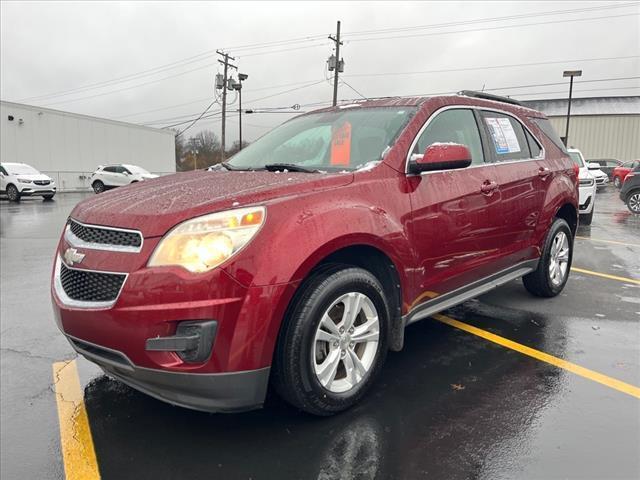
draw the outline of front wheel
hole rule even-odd
[[[337,266],[311,277],[302,287],[301,292],[286,318],[279,339],[274,361],[273,380],[276,391],[289,403],[308,413],[323,416],[331,415],[347,409],[359,401],[378,376],[386,356],[389,310],[381,284],[374,275],[360,268]]]
[[[53,199],[55,194],[50,194],[52,195],[43,195],[43,201],[49,201]]]
[[[556,218],[552,224],[546,239],[542,253],[536,270],[524,276],[523,281],[525,287],[531,294],[541,297],[553,297],[558,295],[563,289],[568,279],[572,261],[573,243],[573,234],[568,224],[563,218]]]
[[[626,204],[628,208],[632,213],[636,214],[640,214],[640,191],[634,191],[627,197]]]
[[[21,197],[20,193],[15,185],[8,185],[6,189],[6,193],[9,200],[9,201],[14,202],[19,202]]]

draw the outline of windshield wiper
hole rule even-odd
[[[264,165],[264,169],[268,171],[283,171],[285,170],[293,172],[316,173],[320,172],[316,169],[313,169],[294,164],[282,163],[272,163]]]

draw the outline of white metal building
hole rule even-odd
[[[640,159],[640,96],[620,96],[616,97],[600,97],[572,99],[571,116],[569,127],[569,146],[580,149],[587,159],[596,159],[611,158],[625,161],[630,160]],[[528,106],[546,114],[560,136],[565,136],[567,108],[568,99],[537,100],[523,102]]]
[[[98,166],[113,163],[125,163],[138,165],[152,172],[161,174],[175,172],[175,152],[174,133],[170,131],[28,105],[0,101],[0,161],[27,163],[56,180],[59,190],[68,190],[89,188],[88,177]]]

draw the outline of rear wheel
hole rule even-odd
[[[572,261],[573,243],[573,236],[570,227],[564,219],[556,218],[552,224],[546,239],[542,254],[536,270],[523,277],[524,286],[532,295],[543,297],[554,297],[562,291],[568,279]]]
[[[389,310],[382,287],[376,277],[361,268],[335,267],[314,276],[303,286],[300,295],[289,313],[279,339],[274,361],[273,378],[275,388],[286,401],[308,413],[324,416],[337,413],[350,407],[360,400],[379,374],[387,352],[387,330]]]
[[[6,191],[7,196],[9,200],[10,201],[15,202],[19,202],[21,197],[20,193],[17,188],[17,187],[11,184],[7,186]]]
[[[628,208],[632,213],[636,214],[640,214],[640,190],[632,191],[631,194],[627,196],[626,204]]]
[[[101,193],[105,191],[105,186],[103,182],[99,180],[97,180],[93,182],[92,187],[95,193],[97,194]]]
[[[616,188],[620,189],[622,184],[620,177],[616,176],[615,178],[614,176],[614,184]]]

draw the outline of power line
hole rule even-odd
[[[363,98],[363,99],[368,100],[368,98],[362,94],[348,83],[343,79],[340,79],[340,83],[341,82],[353,91],[358,95]]]
[[[523,18],[529,18],[554,15],[558,15],[580,13],[585,13],[595,11],[606,10],[631,7],[640,5],[638,2],[627,2],[629,3],[602,6],[588,7],[584,7],[576,9],[547,11],[541,12],[530,12],[522,14],[466,20],[416,26],[398,27],[383,29],[368,30],[356,32],[346,33],[344,37],[352,36],[389,33],[416,30],[435,28],[443,28],[452,26],[465,25],[498,21],[513,20]]]
[[[181,135],[190,128],[207,113],[210,108],[216,103],[215,99],[197,118],[193,120],[193,122],[182,130],[177,133],[176,136],[177,137]]]
[[[398,39],[432,36],[463,33],[468,33],[484,31],[490,31],[514,28],[516,28],[563,23],[587,21],[616,18],[627,18],[640,15],[640,13],[629,13],[631,14],[612,15],[606,16],[571,19],[566,19],[542,22],[536,22],[525,24],[510,25],[478,28],[474,29],[459,30],[455,30],[444,32],[437,32],[395,36],[385,37],[359,38],[351,40],[344,40],[348,43],[371,41]]]
[[[352,78],[361,77],[389,76],[413,75],[439,73],[444,73],[470,71],[479,70],[498,69],[547,65],[583,62],[604,61],[629,59],[640,58],[640,55],[629,55],[631,56],[609,57],[566,60],[550,61],[526,63],[513,64],[493,65],[445,69],[440,69],[420,71],[400,72],[371,73],[353,74],[343,75],[346,77]]]
[[[346,35],[355,36],[367,34],[373,34],[397,32],[462,25],[500,21],[522,18],[529,18],[552,15],[570,14],[630,7],[637,6],[637,2],[630,3],[565,10],[558,10],[488,18],[466,20],[441,24],[401,27],[355,32]],[[67,90],[59,91],[47,94],[23,98],[18,101],[36,100],[69,95],[133,80],[153,75],[189,64],[198,62],[215,54],[215,50],[208,50],[186,58],[134,73],[99,82],[93,83]],[[324,35],[315,35],[283,40],[250,44],[233,48],[236,50],[256,50],[304,42],[316,42],[324,39]],[[255,56],[307,48],[315,48],[323,45],[318,44],[290,49],[276,50],[244,55],[242,56]],[[593,17],[586,19],[572,19],[562,20],[550,23],[558,23],[566,21],[579,21],[612,17]],[[469,30],[445,32],[436,32],[433,34],[462,33],[477,30]],[[386,38],[357,38],[350,41],[367,41]],[[490,27],[485,29],[508,28],[531,25],[516,25],[500,27]],[[189,73],[193,70],[163,78],[162,80]],[[133,88],[146,85],[152,82],[137,85]],[[402,37],[388,37],[389,38],[406,38]],[[81,99],[94,98],[92,97],[85,97]],[[206,68],[205,65],[197,69]],[[114,93],[120,90],[109,92]]]

